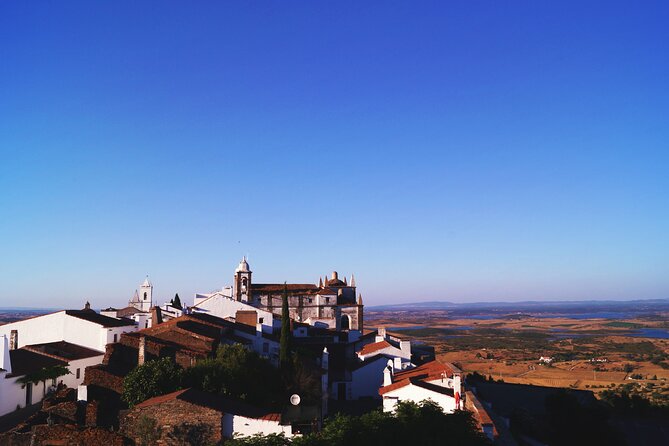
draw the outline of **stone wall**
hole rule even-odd
[[[157,444],[171,445],[182,444],[178,439],[183,436],[201,437],[200,444],[213,444],[222,440],[222,422],[224,414],[216,410],[192,404],[177,399],[144,407],[139,407],[120,413],[120,432],[139,443],[141,432],[147,430],[147,426],[151,426],[152,421],[156,423],[155,428],[148,428],[158,436]]]

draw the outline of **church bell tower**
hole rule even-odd
[[[251,278],[252,274],[245,256],[244,256],[242,260],[235,271],[234,282],[234,297],[236,301],[249,302],[251,299]]]
[[[144,281],[141,285],[139,294],[140,310],[145,312],[149,312],[152,306],[152,295],[153,287],[147,276]]]

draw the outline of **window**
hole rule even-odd
[[[144,300],[148,299],[147,298],[147,294],[148,293],[144,292]]]
[[[119,335],[115,334],[113,336],[113,342],[116,343],[118,338],[118,336]]]
[[[262,324],[264,323],[264,318],[262,317],[260,318],[259,319],[259,323]]]
[[[308,298],[308,303],[312,303],[313,301],[313,299],[312,298]]]
[[[330,302],[330,298],[328,297],[326,297],[326,304],[329,304]]]
[[[76,379],[80,379],[80,368],[77,368],[76,371]]]

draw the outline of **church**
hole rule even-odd
[[[363,331],[363,309],[362,296],[356,292],[355,277],[351,276],[350,281],[346,278],[340,279],[336,270],[329,277],[319,278],[318,284],[300,283],[255,283],[248,261],[244,257],[234,271],[233,286],[211,294],[196,294],[194,310],[210,310],[222,317],[234,316],[237,311],[255,310],[259,317],[257,323],[272,326],[280,326],[283,292],[287,289],[289,313],[291,319],[314,326],[338,330],[352,330]]]

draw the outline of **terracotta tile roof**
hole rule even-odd
[[[367,355],[381,350],[390,347],[394,347],[390,343],[385,340],[365,345],[358,353],[360,355]]]
[[[490,416],[473,392],[470,391],[466,391],[467,403],[472,405],[477,416],[478,420],[481,424],[494,424]]]
[[[329,288],[319,288],[309,292],[309,294],[315,295],[332,296],[336,296],[337,292]]]
[[[81,319],[100,325],[106,328],[115,327],[130,326],[134,325],[134,322],[130,320],[121,320],[113,318],[99,314],[92,310],[65,310],[66,314]]]
[[[122,317],[126,318],[135,314],[140,313],[145,313],[136,308],[132,306],[130,306],[117,310],[117,317]]]
[[[433,379],[440,378],[445,374],[448,376],[452,376],[454,372],[454,368],[449,364],[447,364],[434,360],[412,369],[396,372],[393,378],[393,381],[397,381],[405,379],[417,377],[423,379]]]
[[[22,348],[18,349],[12,350],[9,351],[12,369],[12,373],[8,376],[21,376],[36,372],[43,368],[58,365],[67,366],[67,362],[45,355]]]
[[[284,287],[286,287],[288,292],[290,293],[309,292],[318,289],[318,286],[313,284],[257,284],[251,283],[251,290],[255,292],[263,292],[280,293],[284,291]]]
[[[104,355],[104,352],[91,349],[64,341],[29,345],[22,348],[38,353],[46,354],[50,356],[54,356],[65,361],[77,360],[91,357]]]
[[[382,395],[393,390],[412,384],[422,387],[431,386],[442,387],[424,382],[424,380],[434,379],[438,379],[444,376],[452,376],[454,371],[450,365],[442,363],[438,361],[432,361],[415,368],[397,372],[393,376],[393,383],[387,386],[381,387],[378,394]],[[434,389],[430,388],[430,390],[439,391]]]
[[[270,412],[250,405],[240,401],[234,400],[218,395],[204,392],[191,388],[181,390],[149,399],[135,406],[135,407],[140,408],[164,404],[173,401],[182,401],[191,404],[212,409],[222,413],[240,415],[249,418],[260,419],[268,421],[280,421],[281,417],[279,413]]]
[[[337,278],[338,279],[334,279],[326,280],[325,286],[329,286],[344,287],[348,285],[341,280]]]

